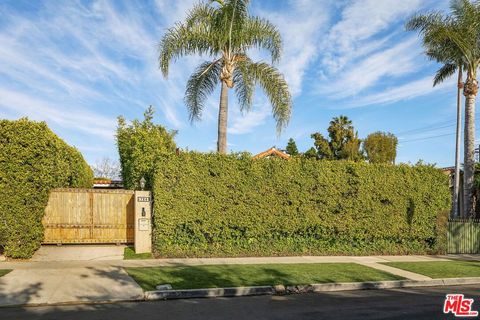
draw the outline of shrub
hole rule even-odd
[[[171,154],[175,152],[176,146],[174,141],[175,131],[168,131],[160,125],[153,124],[153,108],[149,107],[144,114],[144,121],[134,120],[129,126],[123,117],[118,117],[117,140],[117,144],[119,153],[122,179],[126,189],[135,189],[138,185],[139,180],[143,177],[146,179],[146,184],[147,188],[151,188],[152,184],[154,167],[158,158],[166,154]]]
[[[450,198],[447,177],[440,170],[427,166],[418,166],[358,163],[343,161],[318,161],[310,159],[295,158],[288,161],[277,159],[253,160],[248,156],[188,153],[166,157],[156,167],[154,186],[154,247],[158,256],[215,256],[325,254],[387,254],[434,253],[444,248],[445,239],[438,234],[444,229],[438,223],[446,224],[439,216],[449,208]]]
[[[93,176],[92,171],[78,150],[68,145],[52,132],[44,122],[35,122],[24,118],[16,121],[0,120],[0,245],[4,247],[5,255],[16,258],[29,258],[39,246],[43,238],[43,231],[42,220],[48,200],[50,189],[60,187],[91,187]]]

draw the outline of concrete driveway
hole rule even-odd
[[[122,260],[125,246],[123,245],[64,245],[60,246],[54,245],[43,245],[34,255],[30,261],[85,261],[108,260]]]
[[[90,302],[106,302],[135,300],[143,298],[143,291],[133,279],[120,267],[107,266],[89,267],[65,267],[60,264],[57,268],[51,266],[47,268],[17,269],[0,278],[0,306],[28,304],[48,304]]]
[[[122,262],[125,246],[105,245],[67,245],[61,246],[52,245],[41,247],[35,254],[30,262],[21,262],[17,263],[20,267],[0,278],[0,306],[27,304],[50,304],[76,302],[122,301],[139,299],[143,298],[143,291],[133,279],[129,277],[122,267],[109,265],[107,259],[111,263]],[[7,263],[0,263],[0,267],[8,269]]]

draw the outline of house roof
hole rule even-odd
[[[97,188],[114,189],[119,189],[123,188],[123,181],[119,180],[103,179],[97,179],[99,178],[95,179],[94,180],[93,188]]]
[[[274,147],[271,148],[254,156],[253,155],[253,159],[259,159],[267,157],[274,156],[284,159],[288,160],[290,157],[290,155],[282,151],[278,150]]]

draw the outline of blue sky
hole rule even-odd
[[[76,146],[91,164],[104,157],[117,158],[114,134],[118,114],[128,119],[141,118],[146,107],[153,105],[156,110],[155,121],[169,128],[178,130],[177,145],[192,150],[207,151],[215,149],[219,90],[211,96],[201,122],[190,124],[183,100],[185,85],[190,73],[202,59],[198,57],[183,58],[172,65],[168,80],[162,77],[157,64],[157,45],[167,27],[182,19],[195,1],[186,0],[126,1],[57,1],[5,0],[0,3],[0,118],[16,119],[23,116],[46,121],[53,130],[70,144]],[[277,137],[268,102],[260,90],[255,97],[254,107],[250,113],[241,114],[232,95],[230,101],[228,144],[230,150],[257,153],[273,146],[284,147],[288,138],[293,137],[302,152],[314,145],[309,135],[317,131],[325,134],[331,118],[342,114],[350,117],[362,138],[375,131],[390,131],[399,137],[397,162],[416,162],[420,159],[441,166],[451,166],[454,159],[455,108],[456,86],[453,78],[438,87],[432,88],[433,75],[438,66],[424,57],[417,34],[405,32],[403,26],[406,19],[417,11],[448,8],[448,1],[426,0],[368,0],[346,1],[312,0],[252,0],[251,14],[267,18],[278,26],[284,41],[283,55],[278,67],[285,75],[294,98],[292,117],[289,126]],[[262,52],[251,52],[256,59],[266,58]]]

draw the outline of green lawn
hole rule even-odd
[[[1,277],[7,274],[11,271],[13,270],[5,269],[0,269],[0,277]]]
[[[152,259],[153,257],[151,253],[148,253],[136,254],[133,247],[126,247],[124,250],[124,260],[128,260],[147,259]]]
[[[174,289],[186,289],[268,285],[293,285],[340,282],[356,282],[390,280],[398,280],[402,278],[391,274],[353,263],[326,263],[322,264],[279,264],[257,265],[213,265],[177,267],[158,267],[126,268],[126,270],[144,290],[155,290],[155,286],[159,284],[171,284]]]
[[[436,262],[394,262],[384,263],[384,264],[401,269],[424,275],[433,278],[445,278],[468,277],[480,277],[480,262],[468,261],[440,261]]]

